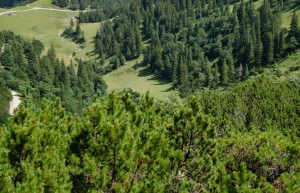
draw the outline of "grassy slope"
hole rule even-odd
[[[10,30],[18,34],[22,35],[25,39],[30,40],[34,38],[41,40],[44,44],[47,50],[53,44],[57,52],[58,57],[64,59],[67,65],[72,58],[71,55],[74,51],[78,51],[76,57],[80,57],[88,60],[95,59],[95,56],[90,57],[85,54],[94,50],[93,37],[95,36],[96,32],[100,25],[100,23],[90,24],[82,24],[82,30],[85,31],[85,36],[87,41],[84,45],[84,49],[79,49],[80,45],[76,45],[69,39],[62,38],[60,35],[66,27],[68,27],[70,23],[70,19],[78,16],[78,13],[62,12],[51,11],[41,10],[33,10],[35,11],[15,13],[12,17],[7,14],[0,16],[0,30]],[[10,9],[0,9],[0,13],[5,11],[26,10],[31,9],[35,7],[52,8],[58,8],[51,4],[51,0],[39,0],[29,5],[17,7]]]
[[[34,6],[39,7],[50,7],[57,8],[57,6],[52,5],[51,0],[39,0],[37,1],[36,1],[30,4],[29,6],[33,6],[34,8]]]
[[[300,87],[300,50],[295,53],[290,55],[285,59],[279,62],[274,65],[275,74],[282,80],[289,80],[293,81],[299,85]]]
[[[84,58],[88,60],[94,60],[98,58],[98,55],[94,54],[93,52],[95,48],[94,43],[94,38],[96,34],[97,30],[100,26],[100,23],[83,23],[85,24],[81,24],[81,28],[85,35],[86,41],[83,45],[84,45],[84,47],[82,51],[78,52],[79,53],[75,56],[79,58]]]
[[[117,90],[115,91],[120,91],[126,88],[131,88],[136,91],[143,93],[150,91],[151,95],[160,99],[164,99],[169,97],[173,93],[176,91],[171,91],[172,85],[163,80],[156,77],[150,72],[148,68],[140,64],[136,65],[137,63],[141,62],[142,58],[141,56],[139,59],[132,61],[128,62],[127,64],[108,74],[103,77],[108,85],[108,91]],[[138,66],[136,68],[133,66]]]
[[[35,11],[16,13],[12,17],[7,14],[0,16],[0,30],[10,30],[18,34],[22,35],[25,39],[30,40],[34,38],[42,41],[47,49],[53,44],[57,52],[58,57],[62,58],[66,61],[70,61],[70,54],[74,51],[74,47],[71,41],[61,38],[60,34],[65,28],[69,23],[70,18],[75,16],[78,14],[76,13],[58,12],[42,10],[35,10]]]

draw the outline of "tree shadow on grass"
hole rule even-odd
[[[138,65],[140,66],[135,69],[139,70],[137,69],[142,68],[144,69],[140,69],[138,73],[138,76],[141,77],[145,77],[154,75],[155,74],[151,71],[150,67],[143,66],[143,64],[140,64],[142,65]]]
[[[171,87],[162,91],[163,92],[169,92],[174,90],[174,87],[172,85]]]
[[[165,85],[171,83],[168,80],[158,76],[153,73],[150,67],[142,63],[139,63],[134,66],[135,70],[139,70],[138,72],[138,76],[141,77],[147,77],[147,80],[155,81],[156,83],[153,85]],[[167,90],[169,91],[173,89],[172,85],[171,88],[170,88],[163,92],[167,92]],[[141,68],[143,69],[140,69]]]

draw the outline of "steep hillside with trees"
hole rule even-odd
[[[1,77],[0,80],[0,91],[1,89],[0,96],[0,125],[6,122],[9,115],[9,106],[10,102],[12,99],[12,97],[9,89],[5,86],[6,82],[5,77],[7,76],[2,72],[5,72],[0,70]]]
[[[71,63],[70,66],[66,66],[63,60],[59,60],[56,56],[55,48],[53,47],[48,50],[47,54],[43,55],[44,45],[38,40],[33,39],[31,43],[25,40],[11,32],[5,31],[0,32],[0,47],[2,50],[0,53],[0,57],[1,89],[6,90],[11,89],[19,91],[23,95],[24,102],[30,104],[39,104],[42,99],[55,100],[58,96],[62,101],[63,105],[68,111],[81,113],[83,107],[90,103],[92,100],[93,96],[102,97],[106,92],[106,86],[97,70],[97,65],[80,61],[77,63]]]
[[[95,50],[103,60],[110,59],[110,64],[104,71],[110,71],[126,63],[125,60],[132,60],[144,53],[144,64],[149,65],[153,72],[159,76],[169,80],[184,96],[204,87],[214,88],[227,86],[245,80],[249,76],[260,72],[262,68],[268,67],[289,54],[300,48],[299,16],[296,12],[299,3],[295,1],[275,1],[263,0],[261,7],[256,9],[253,0],[247,2],[243,0],[238,3],[218,1],[193,1],[189,0],[183,1],[170,0],[166,1],[134,1],[128,6],[123,8],[119,15],[112,20],[103,22],[95,37]],[[92,22],[103,21],[104,15],[99,11],[80,13],[79,22]],[[281,12],[295,9],[289,29],[281,28]],[[143,40],[149,40],[149,45],[143,50]]]

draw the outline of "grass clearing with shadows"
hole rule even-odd
[[[172,90],[172,84],[167,81],[160,78],[154,75],[147,66],[143,66],[141,62],[142,60],[142,56],[135,60],[130,61],[125,65],[109,73],[103,77],[106,82],[108,86],[108,90],[109,92],[113,90],[117,91],[121,91],[126,88],[131,88],[135,91],[141,93],[145,93],[149,90],[151,95],[159,99],[167,99],[171,95],[177,92]]]

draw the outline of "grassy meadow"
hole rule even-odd
[[[54,46],[57,52],[58,57],[62,58],[66,61],[69,61],[71,53],[75,50],[71,40],[64,39],[60,35],[64,29],[68,26],[71,18],[76,16],[78,13],[60,12],[41,10],[35,10],[33,11],[16,13],[11,16],[7,14],[0,16],[0,30],[9,30],[24,37],[25,39],[30,40],[34,38],[39,40],[43,42],[45,46],[46,50],[52,45]]]
[[[74,12],[65,12],[42,10],[31,10],[33,11],[21,12],[16,12],[12,15],[6,14],[0,16],[0,30],[9,30],[24,37],[25,39],[30,40],[34,38],[39,40],[43,42],[45,46],[45,53],[52,44],[55,47],[58,57],[63,59],[67,65],[70,61],[75,59],[72,55],[73,52],[77,52],[76,57],[81,58],[88,60],[95,59],[95,56],[89,57],[87,53],[92,52],[94,49],[93,37],[95,36],[96,32],[100,25],[100,23],[86,24],[82,24],[82,29],[85,33],[85,37],[87,41],[83,45],[79,45],[72,42],[71,39],[67,39],[62,37],[61,36],[65,28],[69,27],[70,23],[70,19],[78,16],[78,13]],[[58,8],[51,4],[51,0],[39,0],[31,4],[24,6],[17,7],[10,9],[0,9],[0,13],[7,11],[14,11],[29,10],[35,7],[52,8]]]
[[[126,88],[131,88],[135,91],[141,93],[145,93],[150,90],[150,95],[155,97],[159,99],[166,99],[171,95],[177,93],[174,91],[172,91],[172,85],[166,81],[162,79],[157,77],[149,70],[147,66],[141,65],[142,57],[129,62],[125,65],[119,68],[108,74],[103,77],[106,82],[108,86],[108,92],[113,90],[117,91],[121,91]]]
[[[84,33],[86,41],[82,46],[84,46],[83,50],[78,52],[76,55],[76,57],[81,58],[83,58],[87,60],[94,60],[98,58],[98,55],[93,53],[94,49],[95,49],[94,42],[94,38],[98,29],[99,29],[100,25],[100,23],[83,23],[85,24],[81,24],[81,30],[85,32]]]

